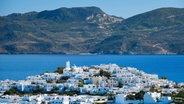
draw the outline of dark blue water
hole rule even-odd
[[[165,76],[170,80],[172,80],[178,82],[184,82],[184,55],[43,55],[38,54],[34,55],[0,55],[0,80],[9,79],[17,80],[24,79],[29,75],[34,75],[43,73],[46,71],[54,71],[59,66],[64,66],[66,61],[69,60],[72,66],[74,64],[78,66],[83,65],[91,65],[102,64],[115,63],[121,66],[128,66],[135,67],[148,73],[157,74],[158,74],[160,78],[161,76]]]

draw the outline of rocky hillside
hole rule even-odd
[[[97,53],[109,53],[130,54],[184,54],[184,40],[183,42],[184,36],[184,9],[174,8],[160,8],[162,9],[158,9],[141,14],[126,19],[120,23],[117,23],[114,29],[114,35],[111,36],[97,44],[93,48],[92,52]]]
[[[16,13],[6,16],[0,16],[0,53],[63,53],[67,54],[78,53],[104,53],[109,54],[113,53],[118,54],[164,54],[168,53],[184,54],[184,9],[176,8],[162,8],[158,9],[134,16],[128,19],[124,19],[120,17],[112,16],[107,14],[97,7],[78,7],[76,8],[61,8],[54,10],[38,12],[32,12],[21,14]]]

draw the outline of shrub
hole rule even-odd
[[[63,72],[63,69],[66,67],[61,66],[59,67],[58,67],[56,71],[53,72],[57,73],[56,72],[60,74],[64,73]]]

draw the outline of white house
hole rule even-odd
[[[91,68],[90,70],[89,68],[89,73],[92,75],[98,74],[100,70],[98,69]]]
[[[51,104],[64,104],[63,101],[64,100],[59,99],[55,99],[50,102],[48,103]],[[68,103],[68,104],[70,103],[68,101]],[[67,103],[66,103],[66,104],[67,104]]]
[[[47,84],[44,84],[44,89],[43,87],[44,91],[46,91],[47,92],[52,90],[52,89],[56,87],[59,88],[58,91],[63,91],[64,89],[64,85],[62,84],[49,83],[45,83]]]
[[[5,92],[7,90],[11,89],[12,87],[16,87],[16,82],[11,80],[3,80],[5,81],[0,81],[0,92]]]
[[[38,86],[34,84],[30,84],[32,83],[29,81],[19,81],[18,85],[17,83],[17,88],[19,91],[26,92],[32,92],[32,91],[37,89]]]
[[[98,94],[103,94],[108,92],[109,90],[109,88],[105,87],[99,87],[98,90]]]
[[[78,80],[73,78],[70,78],[65,82],[68,83],[76,84],[80,81]]]
[[[79,87],[77,85],[79,84],[76,83],[65,83],[65,85],[66,89],[70,91],[71,90],[75,90]]]
[[[126,100],[126,95],[122,94],[117,94],[115,97],[115,104],[125,104]]]
[[[37,76],[28,76],[26,79],[26,80],[36,84],[42,84],[46,83],[46,78],[47,80],[46,75],[41,75],[43,76],[39,75],[35,75]],[[55,79],[55,78],[56,77],[52,78]],[[48,78],[49,80],[49,75]],[[43,78],[42,79],[42,77],[43,77]]]
[[[102,77],[100,76],[93,76],[92,79],[93,84],[98,85],[99,85],[102,80]]]
[[[89,78],[89,73],[85,73],[87,72],[83,73],[79,73],[75,74],[75,79],[80,79]]]
[[[172,94],[170,93],[175,92],[176,94],[177,90],[176,88],[164,88],[161,90],[163,94]]]
[[[117,81],[113,79],[109,79],[108,81],[107,79],[107,86],[111,88],[113,87],[117,87],[118,85],[118,81]]]
[[[44,73],[42,76],[43,79],[46,80],[57,80],[62,76],[60,74],[56,73]]]
[[[85,85],[82,87],[86,89],[86,91],[89,91],[93,89],[97,88],[97,86],[93,84],[87,84],[89,85]]]
[[[166,96],[162,96],[158,101],[162,104],[168,104],[173,101],[171,98],[172,97]]]
[[[144,104],[155,104],[159,101],[158,100],[161,96],[161,94],[160,93],[152,92],[154,93],[150,92],[146,92],[144,95],[143,100],[144,98]]]
[[[76,73],[83,73],[83,69],[80,67],[78,67],[74,65],[72,68],[73,68]]]
[[[115,64],[111,64],[105,65],[107,64],[102,64],[98,67],[101,69],[108,71],[108,72],[112,73],[117,69],[119,69],[119,66]]]

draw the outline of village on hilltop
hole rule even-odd
[[[184,93],[184,83],[177,83],[169,80],[165,77],[160,78],[155,74],[149,74],[135,68],[131,67],[121,67],[115,64],[106,64],[87,66],[75,66],[75,65],[71,67],[68,60],[65,67],[60,67],[54,72],[46,72],[42,74],[33,76],[29,76],[24,80],[15,81],[11,80],[0,80],[0,103],[8,103],[13,104],[17,103],[22,104],[167,104],[171,103],[175,104],[175,102],[182,102],[184,101],[183,97]]]

